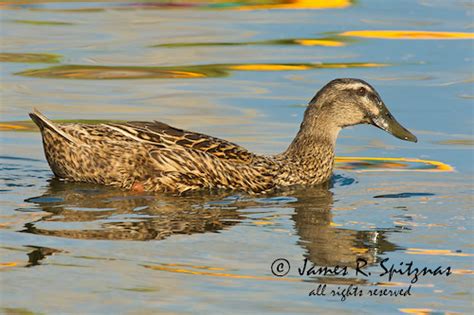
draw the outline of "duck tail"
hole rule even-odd
[[[33,108],[33,112],[28,114],[32,120],[39,128],[42,133],[46,129],[48,129],[57,134],[61,136],[70,142],[75,143],[74,139],[69,135],[62,130],[50,120],[35,108]]]
[[[52,129],[52,130],[56,131],[57,127],[45,116],[35,108],[33,108],[33,112],[28,114],[32,120],[40,129],[42,131],[46,128]]]

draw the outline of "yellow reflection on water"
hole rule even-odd
[[[332,40],[314,39],[298,39],[294,42],[303,46],[316,46],[335,47],[341,47],[346,45],[344,42]]]
[[[337,168],[362,172],[363,171],[404,171],[439,172],[450,172],[455,171],[453,167],[442,162],[430,160],[425,160],[409,158],[394,158],[362,157],[336,157],[335,163]]]
[[[237,7],[237,9],[242,10],[249,10],[272,9],[339,9],[349,7],[352,3],[352,1],[346,0],[286,0],[284,1],[279,1],[276,3],[270,4],[252,5]]]
[[[196,269],[202,269],[214,271],[224,271],[227,269],[219,267],[214,267],[199,265],[194,265],[178,263],[169,263],[167,264],[162,264],[163,266],[176,267],[190,267]]]
[[[402,308],[398,310],[402,312],[402,313],[420,315],[428,315],[432,313],[434,311],[431,309],[411,308]]]
[[[219,272],[215,272],[196,270],[184,268],[174,268],[164,265],[142,265],[146,268],[154,270],[193,275],[207,276],[228,278],[237,279],[247,279],[265,281],[274,281],[297,282],[302,282],[302,279],[292,278],[281,278],[266,276],[261,276],[243,275],[227,273]],[[206,270],[216,270],[216,268],[207,267]],[[205,269],[203,268],[194,268],[197,269]],[[217,268],[218,270],[222,268]]]
[[[416,39],[420,40],[441,39],[445,40],[448,39],[474,39],[474,33],[460,32],[445,32],[427,31],[405,30],[358,30],[356,31],[350,31],[344,32],[339,35],[343,36],[360,37],[366,38],[389,39]]]
[[[307,70],[321,68],[346,68],[359,67],[364,68],[369,67],[382,67],[387,66],[387,64],[375,63],[332,63],[320,64],[314,63],[316,64],[249,64],[235,65],[229,66],[229,70],[250,71],[280,71]]]
[[[14,124],[0,123],[0,131],[24,130],[26,131],[31,130],[31,129],[25,126],[23,126],[18,124]]]
[[[231,66],[228,68],[232,70],[249,71],[278,71],[299,70],[307,70],[312,68],[308,65],[290,65],[268,64],[245,64],[243,65],[239,65]]]
[[[13,267],[18,265],[18,263],[16,262],[6,262],[4,263],[0,263],[0,268]]]

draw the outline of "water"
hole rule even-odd
[[[2,78],[0,175],[1,307],[6,314],[137,313],[361,313],[468,313],[472,306],[473,246],[472,242],[473,130],[472,3],[465,1],[386,1],[325,1],[326,8],[299,10],[305,3],[297,1],[289,8],[275,2],[268,7],[248,6],[249,2],[174,2],[174,6],[124,1],[4,1],[0,4],[2,32],[1,74]],[[173,196],[132,193],[94,185],[65,183],[54,179],[44,158],[39,134],[25,120],[33,105],[53,119],[136,120],[156,119],[177,126],[229,139],[259,153],[275,153],[284,150],[298,129],[306,103],[323,84],[336,77],[361,77],[375,86],[394,115],[420,139],[417,144],[402,142],[370,126],[358,126],[343,131],[337,145],[337,156],[376,157],[399,157],[441,161],[455,167],[455,172],[407,161],[340,160],[330,190],[296,188],[267,196],[248,196],[244,194]],[[394,264],[413,261],[414,267],[452,267],[452,275],[419,277],[408,297],[368,297],[369,289],[407,289],[413,277],[396,274],[390,282],[379,264],[385,258]],[[348,275],[298,275],[305,258],[318,266],[349,266]],[[275,277],[269,268],[276,258],[287,258],[292,270],[284,277]],[[330,291],[346,288],[350,283],[365,291],[363,296],[331,296]],[[367,262],[370,276],[354,275],[357,257]],[[345,33],[365,30],[420,31],[413,33]],[[327,296],[307,296],[321,284],[327,284]]]

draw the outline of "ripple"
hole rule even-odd
[[[379,195],[372,197],[375,198],[407,198],[416,197],[429,196],[433,196],[436,194],[430,193],[413,193],[405,192],[403,193],[395,194],[391,194]]]
[[[281,204],[290,203],[298,201],[298,199],[294,197],[288,196],[280,196],[276,197],[264,198],[259,198],[255,200],[260,203],[271,204]]]
[[[53,203],[62,202],[65,200],[62,198],[46,196],[43,196],[45,197],[36,197],[25,199],[25,202],[38,203]]]
[[[333,175],[331,180],[333,186],[348,186],[354,184],[352,183],[357,183],[357,182],[354,178],[348,177],[344,175],[338,174],[334,174],[336,175]]]

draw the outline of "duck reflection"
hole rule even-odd
[[[352,230],[347,228],[337,227],[333,222],[333,211],[331,211],[333,204],[333,195],[328,189],[306,189],[293,192],[292,196],[297,198],[298,201],[294,204],[295,212],[292,217],[296,232],[300,236],[299,245],[306,250],[305,257],[314,264],[320,266],[346,266],[354,268],[358,258],[362,258],[369,264],[373,264],[377,262],[377,256],[385,252],[392,251],[399,247],[387,240],[386,233],[394,230]]]
[[[28,253],[27,252],[28,259],[28,263],[24,266],[27,267],[31,267],[40,265],[43,260],[48,256],[50,256],[56,253],[62,252],[63,251],[52,248],[35,246],[27,246],[27,247],[32,249],[33,250]]]
[[[22,232],[52,236],[80,239],[125,240],[162,240],[174,234],[188,234],[212,232],[217,232],[237,224],[244,218],[232,205],[232,197],[222,198],[215,204],[204,196],[195,195],[177,198],[169,196],[160,196],[159,199],[155,196],[132,194],[118,190],[86,184],[75,183],[65,184],[56,180],[52,180],[46,193],[40,197],[29,198],[25,201],[38,204],[43,211],[49,213],[37,221],[26,224]],[[48,228],[56,226],[55,222],[62,222],[61,229]]]
[[[327,187],[311,188],[297,188],[289,189],[264,199],[246,198],[225,194],[181,196],[181,197],[135,194],[98,186],[77,183],[65,184],[53,179],[46,193],[39,197],[30,198],[26,201],[38,204],[40,208],[48,214],[37,221],[26,224],[22,232],[52,236],[81,239],[124,240],[162,240],[172,235],[217,232],[233,227],[253,215],[239,210],[263,208],[268,200],[272,207],[276,201],[286,196],[298,201],[284,205],[294,207],[294,213],[291,217],[294,222],[294,228],[300,239],[297,244],[305,250],[305,255],[313,264],[321,266],[343,266],[354,267],[358,258],[362,258],[370,264],[376,263],[378,255],[398,248],[387,240],[385,234],[388,230],[353,230],[336,226],[332,223],[333,219],[333,194]]]

